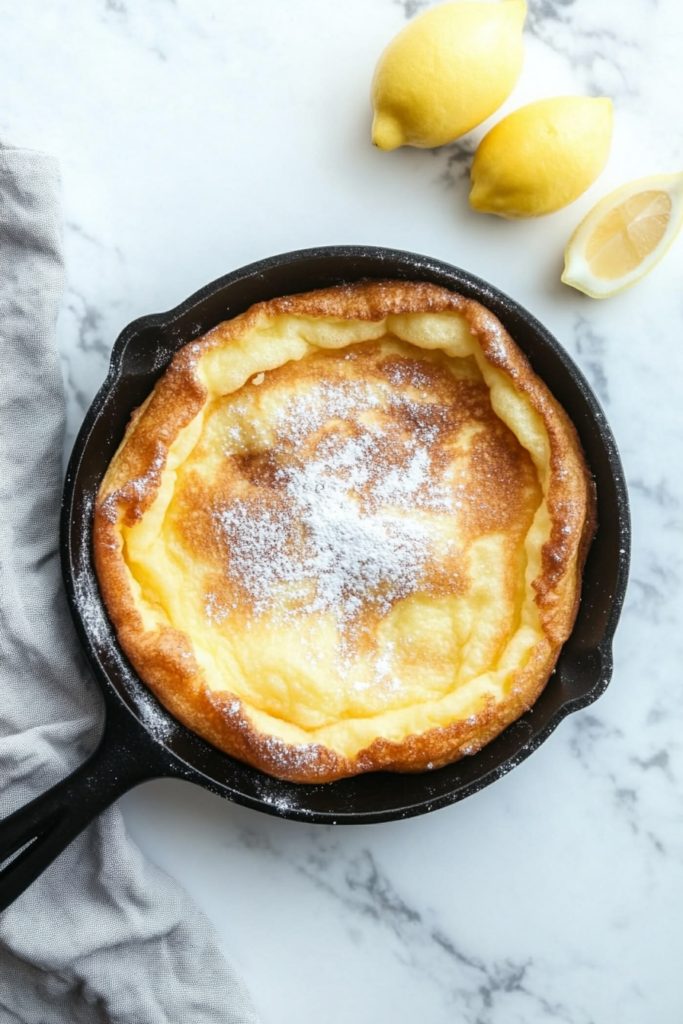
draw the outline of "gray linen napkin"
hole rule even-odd
[[[95,744],[101,721],[101,701],[79,650],[62,589],[58,552],[58,523],[65,410],[59,359],[54,343],[54,327],[64,284],[58,168],[50,156],[0,146],[0,771],[3,782],[3,817],[73,770]],[[101,816],[0,918],[0,1018],[4,1024],[257,1024],[257,1018],[242,981],[221,951],[217,935],[180,886],[146,860],[126,835],[119,810],[114,807]]]

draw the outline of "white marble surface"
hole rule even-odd
[[[680,98],[683,93],[683,12],[677,0],[529,0],[526,67],[508,108],[542,95],[583,92],[613,96],[617,122],[611,159],[602,179],[572,207],[540,222],[510,223],[473,214],[466,203],[469,139],[439,152],[379,153],[369,143],[368,81],[381,46],[425,3],[418,0],[87,0],[0,0],[0,133],[5,141],[53,152],[62,161],[69,284],[58,332],[68,390],[70,438],[105,374],[110,347],[120,328],[137,315],[173,306],[205,282],[263,255],[314,244],[367,243],[406,248],[454,262],[484,277],[525,304],[559,337],[593,383],[619,440],[634,507],[634,560],[626,610],[617,638],[614,682],[600,702],[567,720],[534,756],[492,787],[459,805],[408,822],[338,830],[290,823],[235,807],[194,787],[167,781],[145,785],[122,801],[128,827],[147,855],[181,879],[219,928],[252,990],[264,1024],[392,1020],[393,1024],[535,1024],[556,1019],[571,1024],[678,1024],[683,1018],[679,934],[683,914],[682,595],[683,296],[681,240],[651,277],[620,297],[598,304],[560,285],[561,254],[570,231],[598,197],[630,177],[683,169]]]

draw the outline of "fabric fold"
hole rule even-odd
[[[102,701],[79,647],[63,592],[58,549],[65,403],[54,329],[64,286],[58,165],[47,155],[0,145],[0,668],[0,771],[3,782],[3,817],[67,775],[92,751],[101,729]],[[255,1024],[257,1017],[241,978],[223,954],[217,933],[178,884],[145,859],[127,835],[119,809],[112,807],[87,829],[0,918],[0,1018],[9,1024]]]

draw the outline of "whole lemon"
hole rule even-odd
[[[371,96],[375,113],[372,130],[372,142],[384,151],[406,145],[427,148],[439,146],[452,141],[484,121],[507,99],[517,81],[523,62],[522,28],[526,11],[524,0],[499,0],[495,3],[461,1],[444,4],[423,13],[393,39],[380,57],[373,78]]]
[[[612,131],[612,105],[610,99],[573,96],[546,99],[531,103],[510,114],[493,127],[482,140],[475,154],[471,172],[470,204],[475,210],[511,219],[541,216],[556,211],[575,201],[597,178],[605,166],[609,153]]]

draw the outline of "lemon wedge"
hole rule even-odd
[[[379,58],[372,81],[371,96],[374,113],[371,141],[381,150],[391,150],[404,145],[429,148],[449,143],[487,119],[508,97],[515,85],[523,63],[522,29],[527,5],[521,0],[502,0],[492,3],[475,0],[461,0],[432,8],[416,18],[392,40]]]
[[[476,151],[471,171],[470,203],[473,209],[511,219],[542,216],[557,211],[577,199],[594,181],[603,170],[609,154],[612,131],[612,105],[610,99],[579,96],[568,96],[539,100],[518,109],[501,120],[485,135]]]
[[[666,253],[683,223],[683,173],[671,175],[660,175],[629,182],[602,199],[587,215],[573,234],[565,251],[565,268],[560,280],[594,298],[605,298],[628,287],[647,274]]]

